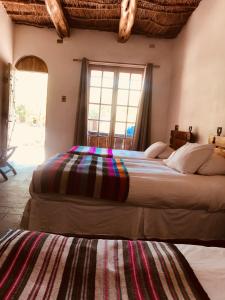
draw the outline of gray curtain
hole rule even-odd
[[[78,101],[76,117],[75,123],[74,144],[75,145],[87,145],[87,120],[88,94],[88,62],[87,58],[83,58],[82,61],[81,66],[80,83]]]
[[[133,146],[134,150],[143,151],[151,144],[151,120],[152,98],[152,75],[153,65],[151,64],[147,64],[145,70],[144,80],[141,98],[140,101],[139,111],[138,113],[135,132]]]

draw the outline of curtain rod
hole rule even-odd
[[[134,66],[139,68],[143,68],[147,65],[143,64],[129,63],[114,62],[108,61],[100,61],[90,60],[90,64],[97,64],[99,63],[107,65],[107,64],[110,65],[119,65],[117,66],[123,65]],[[81,62],[82,60],[83,59],[74,58],[73,61],[76,62]],[[154,65],[153,63],[153,67],[156,68],[160,68],[160,65]]]

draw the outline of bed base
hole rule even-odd
[[[142,207],[127,205],[99,205],[97,206],[84,204],[78,201],[71,205],[71,202],[65,202],[49,201],[39,198],[31,198],[27,204],[23,217],[21,225],[23,229],[43,231],[53,233],[73,235],[100,236],[109,238],[142,239],[179,240],[201,240],[205,241],[210,240],[225,240],[225,211],[211,212],[204,210],[172,209],[170,208],[158,209],[147,207]]]

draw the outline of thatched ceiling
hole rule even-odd
[[[132,33],[143,34],[150,37],[163,38],[175,38],[187,21],[190,16],[197,7],[201,0],[138,0]],[[70,28],[75,28],[94,29],[108,31],[118,32],[119,24],[121,13],[121,0],[88,0],[84,1],[80,0],[62,0],[61,2],[63,11]],[[48,12],[45,4],[45,0],[9,0],[2,2],[8,14],[15,23],[43,27],[54,27],[52,20]]]

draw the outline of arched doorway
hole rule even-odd
[[[18,60],[15,65],[14,82],[14,121],[13,128],[11,132],[11,136],[9,136],[10,144],[18,147],[14,155],[13,159],[16,163],[24,165],[25,164],[39,164],[44,160],[45,156],[44,146],[45,144],[45,131],[46,109],[47,95],[48,69],[46,63],[38,57],[34,56],[25,56]]]

